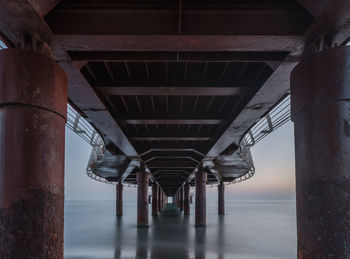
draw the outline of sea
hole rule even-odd
[[[226,201],[226,216],[217,216],[217,204],[213,202],[207,203],[207,227],[198,229],[194,225],[194,204],[191,204],[191,216],[184,216],[182,212],[170,213],[163,213],[157,216],[149,216],[149,228],[137,228],[136,222],[137,217],[135,200],[124,199],[124,215],[119,218],[115,216],[115,201],[65,201],[65,237],[64,254],[66,259],[142,258],[177,259],[203,258],[210,259],[234,258],[241,259],[270,259],[279,258],[288,259],[297,257],[296,220],[295,201],[287,200],[258,201],[248,200]],[[151,204],[148,212],[151,212]]]

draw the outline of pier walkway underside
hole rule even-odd
[[[148,203],[152,202],[152,214],[157,215],[171,196],[174,204],[186,215],[190,214],[191,187],[195,189],[195,225],[201,228],[206,226],[206,185],[218,185],[218,215],[225,215],[224,196],[225,184],[247,180],[255,174],[255,168],[249,148],[291,118],[295,126],[297,209],[298,229],[298,258],[347,258],[350,252],[350,210],[348,203],[350,192],[349,160],[350,146],[349,116],[350,48],[345,46],[350,36],[350,2],[345,0],[265,0],[243,1],[209,0],[203,1],[187,0],[139,1],[119,0],[0,0],[0,25],[1,39],[8,48],[0,50],[0,162],[0,258],[63,258],[64,154],[64,131],[66,125],[92,145],[92,151],[86,174],[96,180],[116,185],[116,215],[123,216],[123,185],[137,186],[137,223],[139,227],[148,227]],[[152,188],[152,196],[148,195],[148,188]]]

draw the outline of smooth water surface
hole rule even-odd
[[[188,216],[173,213],[156,217],[149,216],[149,228],[136,228],[136,202],[125,200],[124,205],[124,216],[120,218],[115,217],[115,201],[66,201],[65,210],[65,259],[78,259],[129,258],[158,258],[162,259],[211,258],[265,259],[281,258],[285,259],[296,258],[296,231],[295,202],[291,201],[226,201],[226,216],[218,216],[216,202],[207,202],[207,228],[194,228],[194,205],[190,205],[192,215]]]

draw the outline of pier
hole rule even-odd
[[[67,126],[91,145],[92,151],[87,168],[87,177],[116,186],[115,217],[123,219],[123,191],[125,184],[137,187],[136,224],[139,230],[138,240],[142,240],[143,229],[150,228],[149,208],[153,216],[174,211],[185,221],[187,215],[194,215],[196,232],[203,231],[207,224],[206,210],[207,186],[215,186],[218,192],[217,213],[222,218],[225,214],[225,185],[249,180],[256,172],[250,149],[263,138],[291,119],[295,127],[296,189],[298,247],[298,258],[348,258],[350,251],[350,172],[350,124],[350,46],[346,46],[350,37],[350,4],[349,0],[215,1],[172,1],[12,0],[0,0],[0,165],[0,258],[63,258],[65,126]],[[190,206],[193,198],[194,210]]]

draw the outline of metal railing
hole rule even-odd
[[[232,184],[241,182],[246,180],[252,177],[255,173],[255,169],[252,156],[250,150],[251,147],[255,145],[266,136],[274,131],[290,120],[291,117],[290,112],[290,94],[288,94],[266,114],[255,123],[248,131],[241,140],[239,145],[238,154],[243,160],[248,171],[247,173],[241,176],[236,178],[232,181],[226,184]]]
[[[272,109],[255,123],[244,136],[241,140],[239,145],[238,154],[243,161],[245,167],[249,170],[246,174],[236,178],[227,184],[239,183],[252,177],[255,173],[255,169],[252,156],[250,150],[251,147],[255,145],[266,136],[286,123],[290,118],[290,96],[289,94],[284,98]],[[77,112],[76,112],[72,106],[68,105],[67,127],[84,139],[89,144],[92,146],[92,150],[86,172],[89,177],[97,181],[111,184],[115,184],[93,173],[93,169],[97,167],[103,160],[105,148],[103,139],[90,123]]]
[[[92,149],[86,171],[87,176],[97,181],[106,183],[113,184],[105,179],[93,173],[93,169],[99,165],[103,160],[105,148],[104,142],[102,138],[92,125],[75,110],[72,106],[68,104],[67,111],[67,121],[66,126],[88,143],[92,148]]]

